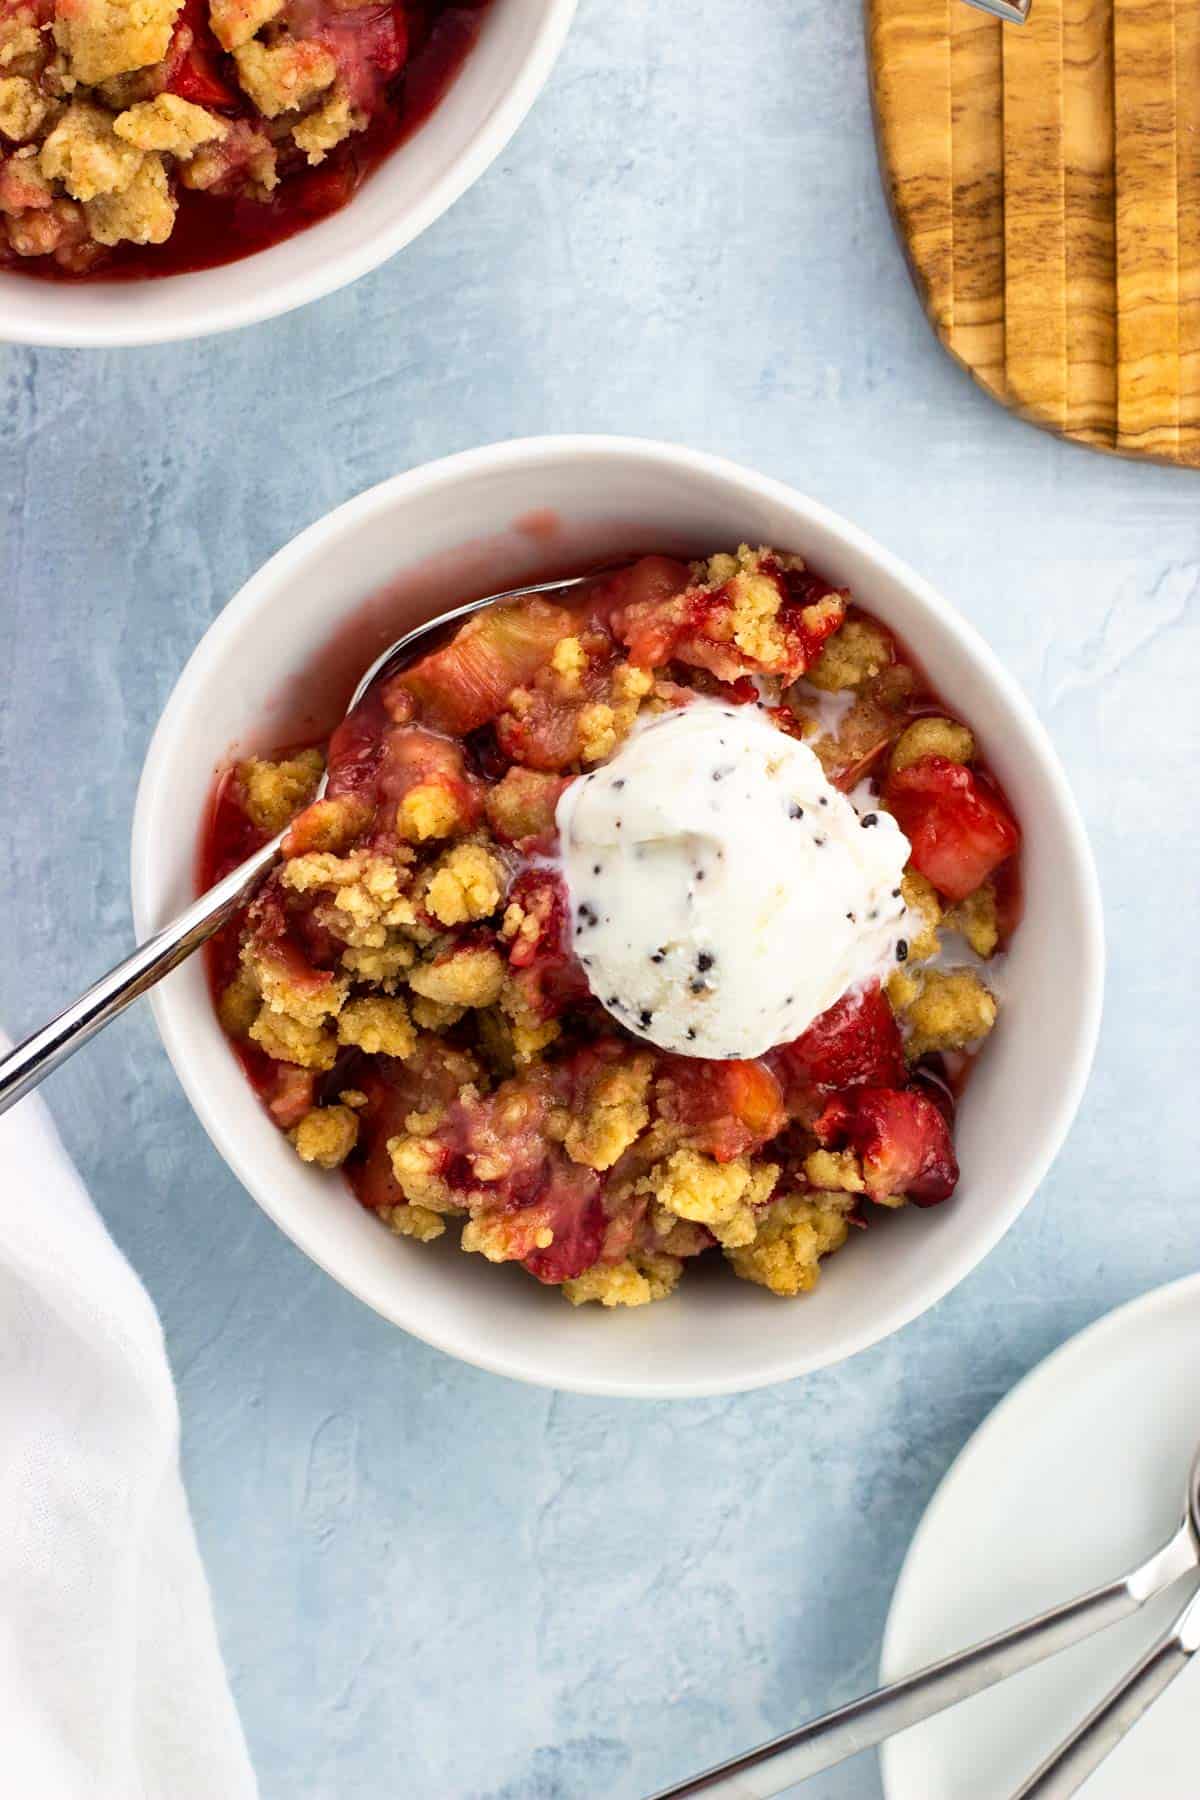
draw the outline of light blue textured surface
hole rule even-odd
[[[1034,699],[1062,752],[1098,852],[1111,944],[1101,1053],[1084,1108],[1052,1177],[1002,1247],[932,1314],[843,1368],[741,1400],[644,1406],[549,1396],[462,1368],[387,1327],[310,1266],[235,1185],[183,1101],[144,1009],[123,1021],[52,1082],[48,1098],[94,1195],[160,1307],[182,1396],[187,1477],[230,1668],[267,1800],[629,1800],[849,1696],[872,1680],[889,1594],[907,1542],[936,1483],[974,1426],[1019,1375],[1090,1318],[1197,1265],[1196,947],[1200,492],[1195,475],[1107,460],[1021,426],[984,398],[935,346],[911,291],[876,181],[859,19],[852,5],[586,0],[550,88],[502,162],[420,242],[357,287],[281,321],[209,343],[114,355],[3,351],[2,491],[16,499],[4,544],[0,1017],[20,1033],[119,955],[130,938],[126,851],[136,777],[159,708],[202,629],[267,554],[333,505],[394,470],[498,436],[586,428],[667,436],[753,463],[838,507],[920,568],[979,625]],[[813,1800],[878,1800],[880,1778],[869,1756],[810,1784]]]

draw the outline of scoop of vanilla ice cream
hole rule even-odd
[[[829,783],[813,751],[777,728],[760,708],[697,696],[684,707],[641,721],[611,760],[566,788],[557,807],[563,869],[571,903],[573,940],[594,995],[622,1025],[664,1049],[704,1058],[751,1058],[796,1037],[850,988],[893,968],[906,925],[900,885],[910,846],[890,814],[857,810]]]

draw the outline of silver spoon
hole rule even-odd
[[[1200,1647],[1200,1592],[1193,1592],[1185,1607],[1128,1674],[1110,1692],[1019,1789],[1012,1800],[1069,1800],[1185,1667]],[[1200,1510],[1200,1463],[1192,1468],[1190,1504],[1193,1521]]]
[[[0,1115],[13,1105],[135,1000],[181,963],[244,903],[279,859],[284,835],[282,831],[83,993],[79,998],[0,1060]],[[376,681],[422,638],[485,607],[532,594],[565,591],[595,578],[596,571],[587,575],[521,586],[469,602],[423,623],[395,641],[371,664],[357,685],[346,711],[351,713]],[[323,775],[317,797],[326,789]]]
[[[679,1800],[702,1793],[718,1800],[764,1800],[1074,1644],[1140,1609],[1147,1601],[1200,1567],[1200,1448],[1189,1472],[1183,1519],[1177,1531],[1153,1556],[1119,1579],[886,1686],[683,1783],[660,1791],[652,1800]],[[1069,1753],[1080,1737],[1087,1738],[1071,1763],[1074,1784],[1024,1787],[1015,1800],[1065,1800],[1183,1665],[1200,1632],[1200,1598],[1197,1594],[1186,1612],[1120,1689],[1092,1715],[1060,1754]],[[1034,1779],[1053,1776],[1053,1765],[1045,1765]],[[1117,1729],[1112,1709],[1120,1703],[1120,1723]]]

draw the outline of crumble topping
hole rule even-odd
[[[575,1305],[638,1306],[669,1297],[692,1258],[720,1251],[736,1276],[783,1298],[809,1293],[824,1261],[883,1209],[943,1202],[955,1184],[951,1094],[998,1016],[985,965],[1004,949],[1015,923],[1015,887],[1007,874],[1018,838],[972,733],[929,692],[886,630],[791,556],[744,547],[690,567],[651,557],[599,582],[572,611],[539,600],[475,616],[455,638],[385,685],[363,730],[378,750],[369,779],[333,749],[326,797],[313,799],[326,764],[319,750],[241,761],[220,790],[217,813],[267,837],[283,832],[283,861],[219,945],[218,1016],[300,1159],[344,1175],[392,1233],[425,1244],[458,1227],[462,1249],[496,1263],[515,1262]],[[614,1020],[588,988],[584,920],[574,918],[558,860],[556,809],[567,786],[610,758],[639,720],[689,703],[694,693],[761,708],[781,731],[806,738],[869,829],[885,810],[903,810],[913,855],[887,900],[905,915],[889,979],[848,992],[801,1035],[752,1060],[702,1058],[660,1050]],[[205,110],[161,94],[131,101],[111,127],[98,120],[58,140],[76,183],[120,178],[120,155],[140,158],[126,193],[166,156],[171,132],[204,129]],[[224,15],[227,37],[256,23],[253,9]],[[226,149],[217,133],[199,143],[195,156]],[[38,156],[26,159],[31,192],[43,178]]]
[[[336,1168],[343,1163],[356,1143],[359,1126],[355,1112],[347,1106],[339,1104],[315,1108],[304,1116],[291,1134],[292,1143],[301,1159],[327,1169]]]
[[[844,1194],[816,1192],[783,1196],[768,1206],[751,1243],[725,1251],[736,1276],[765,1287],[780,1297],[791,1297],[811,1291],[818,1284],[820,1260],[844,1246],[849,1234],[849,1204]]]
[[[319,750],[307,750],[295,757],[271,763],[253,756],[238,764],[236,771],[241,806],[254,825],[270,836],[275,836],[287,826],[298,811],[312,799],[324,769],[324,757]]]
[[[70,0],[70,4],[55,7],[54,39],[67,58],[74,81],[88,85],[160,62],[166,55],[181,0]]]

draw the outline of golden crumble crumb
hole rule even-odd
[[[385,993],[393,993],[402,982],[406,972],[415,960],[415,951],[413,945],[388,933],[383,946],[349,946],[342,954],[342,966],[353,980],[381,988]]]
[[[515,763],[506,772],[499,782],[487,791],[485,808],[489,824],[499,837],[513,843],[548,832],[554,827],[556,803],[566,783],[564,777],[532,770]]]
[[[340,854],[350,848],[369,823],[372,810],[370,803],[355,794],[341,794],[312,801],[293,820],[284,844],[284,855],[293,858],[310,853],[327,853]]]
[[[28,76],[38,73],[46,54],[43,38],[38,28],[38,12],[33,4],[24,3],[8,8],[0,18],[0,69],[13,71]]]
[[[413,1136],[428,1137],[437,1130],[443,1119],[444,1113],[440,1107],[435,1107],[423,1112],[414,1110],[405,1116],[405,1131]]]
[[[109,113],[84,101],[74,101],[43,141],[39,155],[40,170],[48,179],[61,181],[72,196],[83,202],[129,189],[144,162],[144,152],[116,136]]]
[[[565,1133],[564,1142],[567,1153],[576,1162],[600,1171],[610,1169],[634,1142],[649,1122],[649,1110],[646,1100],[652,1073],[652,1060],[647,1056],[636,1056],[613,1067],[595,1084],[582,1117],[571,1118]]]
[[[431,782],[416,785],[405,794],[397,809],[396,828],[401,838],[409,842],[420,842],[453,836],[465,829],[468,822],[455,795],[444,784]]]
[[[403,1060],[411,1056],[416,1048],[417,1036],[404,1002],[397,998],[369,996],[348,1001],[338,1016],[338,1040],[342,1045],[358,1047],[370,1055],[382,1054]]]
[[[0,78],[0,134],[19,144],[35,136],[51,112],[51,102],[45,98],[34,82],[16,75]]]
[[[605,760],[613,754],[618,745],[618,736],[615,713],[612,707],[602,702],[593,702],[583,707],[579,712],[578,725],[581,760],[586,763],[593,763]]]
[[[252,946],[243,952],[243,963],[254,979],[269,1009],[306,1025],[317,1026],[340,1011],[348,992],[347,982],[339,978],[331,977],[296,980],[285,966],[269,956],[255,956]]]
[[[946,929],[959,932],[977,955],[986,960],[995,954],[999,940],[999,930],[996,889],[989,880],[945,913],[943,924]]]
[[[753,1165],[745,1156],[723,1163],[690,1148],[675,1151],[637,1184],[638,1191],[653,1194],[668,1212],[708,1227],[721,1244],[732,1247],[752,1242],[756,1232],[755,1208],[767,1201],[778,1177],[779,1168],[772,1164]]]
[[[586,764],[599,762],[611,756],[632,730],[643,700],[654,688],[654,673],[627,662],[616,669],[612,678],[611,703],[595,702],[581,708],[578,721],[581,760]]]
[[[181,0],[71,0],[70,7],[60,4],[55,11],[54,38],[69,61],[71,73],[76,80],[90,85],[161,61],[167,52]]]
[[[899,1016],[903,1016],[920,991],[920,981],[915,974],[906,969],[898,969],[891,974],[886,984],[886,992],[893,1011]]]
[[[915,721],[903,732],[892,751],[890,767],[892,773],[898,773],[927,755],[937,755],[957,763],[967,764],[974,759],[976,747],[973,735],[967,727],[945,717],[924,717]]]
[[[504,982],[505,965],[497,951],[484,946],[468,946],[432,962],[419,965],[410,972],[409,983],[415,993],[443,1004],[477,1008],[490,1006],[498,999]]]
[[[113,122],[113,130],[118,137],[145,150],[164,152],[176,156],[186,156],[202,144],[223,138],[229,129],[225,122],[204,108],[170,93],[161,93],[151,100],[138,103],[118,115]]]
[[[318,165],[329,152],[353,133],[364,128],[368,121],[367,113],[353,106],[348,91],[339,85],[310,113],[293,128],[292,136],[297,147],[305,152],[309,165]]]
[[[917,993],[904,1010],[909,1032],[905,1051],[912,1059],[933,1051],[963,1049],[987,1035],[995,1023],[997,1008],[995,998],[971,969],[936,970],[922,971]]]
[[[583,673],[587,666],[587,655],[578,637],[572,636],[560,640],[551,655],[550,665],[559,677],[560,690],[565,694],[576,693],[579,689]]]
[[[337,1057],[337,1040],[334,1032],[275,1011],[264,1005],[250,1029],[249,1035],[271,1058],[322,1071],[331,1068]]]
[[[639,702],[651,693],[656,682],[653,671],[639,667],[626,660],[614,670],[612,680],[612,695],[618,703]]]
[[[856,688],[878,675],[891,664],[892,642],[885,632],[864,620],[850,619],[827,639],[819,655],[807,672],[805,679],[819,689],[832,692]]]
[[[412,1001],[411,1012],[413,1020],[421,1029],[437,1033],[447,1031],[464,1016],[466,1010],[463,1006],[442,1004],[423,996],[418,996]]]
[[[416,910],[406,891],[409,878],[407,868],[395,859],[368,851],[355,850],[343,858],[324,851],[315,851],[284,861],[280,875],[285,886],[300,894],[323,890],[331,896],[322,920],[339,938],[354,948],[382,951],[394,946],[394,931],[416,922]]]
[[[253,38],[232,51],[241,85],[263,117],[275,118],[283,113],[304,107],[320,93],[332,86],[337,74],[337,65],[332,53],[314,39],[297,39],[285,32],[270,45]]]
[[[543,1020],[529,1007],[524,993],[519,984],[507,976],[500,997],[500,1006],[509,1026],[511,1055],[516,1064],[527,1064],[536,1060],[540,1053],[561,1035],[561,1027],[555,1019]]]
[[[446,1228],[444,1219],[440,1213],[419,1204],[408,1203],[382,1209],[379,1215],[396,1235],[413,1238],[420,1243],[430,1242],[441,1236]]]
[[[732,634],[734,643],[749,658],[768,666],[779,662],[785,654],[785,643],[776,623],[782,597],[777,583],[771,578],[756,572],[743,571],[734,578],[732,601]]]
[[[442,923],[449,926],[485,919],[498,909],[505,881],[505,872],[499,860],[479,843],[460,843],[445,853],[429,874],[426,892],[426,908]]]
[[[833,1151],[818,1148],[807,1156],[804,1163],[805,1178],[812,1188],[834,1192],[863,1193],[866,1187],[859,1158],[853,1150]]]
[[[159,244],[165,242],[173,229],[176,207],[163,161],[158,154],[142,154],[142,160],[132,180],[120,192],[99,194],[96,198],[83,202],[88,229],[96,243],[109,246],[122,242],[138,244]]]
[[[683,1273],[683,1263],[678,1257],[644,1250],[616,1264],[597,1264],[579,1276],[562,1282],[563,1295],[575,1306],[595,1301],[607,1308],[644,1305],[669,1296]]]
[[[246,1037],[257,1016],[261,1005],[261,996],[257,981],[249,969],[241,967],[230,983],[223,989],[218,1004],[218,1013],[223,1029],[234,1038]]]
[[[901,882],[902,894],[907,910],[906,922],[909,964],[924,961],[938,954],[939,946],[938,927],[942,917],[942,907],[936,891],[928,880],[910,868],[904,875]]]
[[[311,1109],[289,1135],[302,1161],[318,1164],[323,1169],[332,1169],[341,1165],[354,1147],[358,1137],[358,1120],[354,1112],[346,1105],[330,1105]]]
[[[340,1092],[339,1099],[345,1105],[355,1110],[363,1109],[368,1103],[368,1096],[363,1090],[348,1087]]]
[[[407,1201],[435,1212],[455,1211],[455,1207],[446,1184],[440,1173],[444,1158],[441,1146],[433,1139],[423,1134],[407,1133],[389,1139],[386,1146],[395,1179]]]
[[[738,1277],[765,1287],[780,1297],[792,1297],[809,1291],[817,1284],[820,1260],[845,1244],[849,1229],[847,1213],[852,1203],[844,1193],[815,1193],[782,1195],[767,1207],[752,1242],[725,1250],[728,1259]]]
[[[239,763],[236,773],[242,807],[254,825],[273,836],[284,829],[299,810],[311,800],[324,768],[324,758],[318,750],[310,750],[283,761],[271,762],[252,757]]]
[[[232,52],[255,37],[262,27],[276,17],[284,8],[285,0],[209,0],[209,14],[213,32],[223,49]]]

